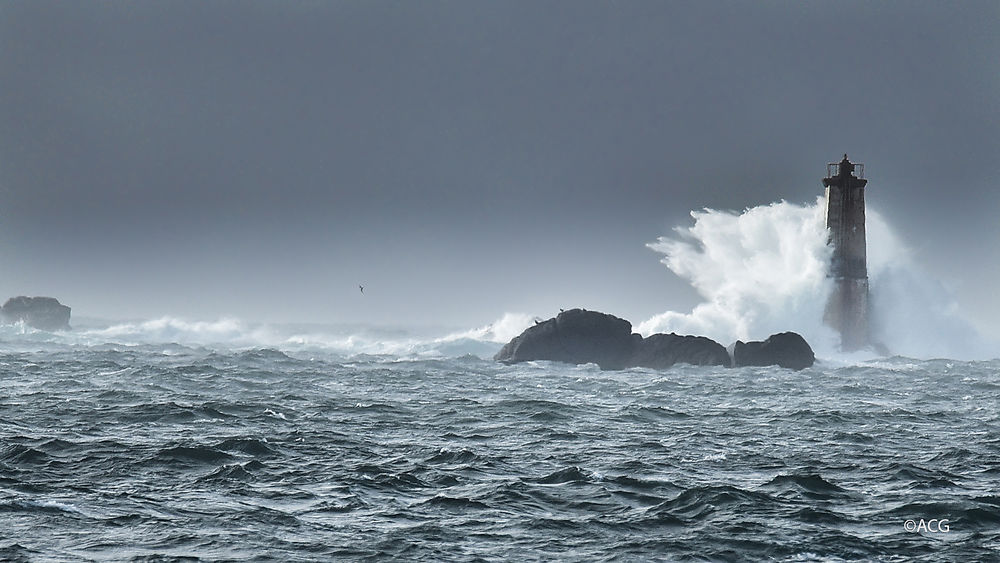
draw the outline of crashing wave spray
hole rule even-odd
[[[771,334],[790,330],[802,334],[821,357],[840,356],[839,335],[823,322],[825,307],[834,285],[828,275],[831,253],[825,221],[825,200],[820,196],[814,205],[799,205],[783,201],[748,209],[741,213],[708,209],[692,212],[694,226],[675,228],[675,236],[663,237],[646,246],[665,255],[661,262],[686,281],[705,299],[689,313],[664,312],[638,325],[637,330],[645,335],[660,332],[706,335],[726,345],[736,340],[762,339]],[[891,353],[915,357],[977,358],[990,356],[990,349],[968,322],[958,316],[951,294],[919,270],[878,213],[869,208],[867,227],[873,341],[884,343]]]
[[[706,300],[689,313],[665,312],[642,323],[637,327],[640,333],[670,332],[705,335],[725,344],[738,340],[761,339],[773,333],[793,330],[803,335],[818,351],[826,352],[835,348],[836,334],[822,322],[827,297],[832,287],[826,275],[830,254],[824,222],[824,210],[819,198],[814,206],[802,206],[783,201],[745,210],[742,214],[709,209],[690,213],[696,223],[689,227],[676,227],[676,237],[663,237],[646,246],[665,255],[661,262],[686,281]]]

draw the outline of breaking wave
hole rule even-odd
[[[688,282],[705,300],[689,313],[667,312],[655,316],[637,326],[640,333],[673,332],[704,335],[726,344],[739,339],[745,340],[765,337],[770,334],[790,330],[798,332],[819,349],[832,350],[836,341],[836,334],[822,323],[823,309],[832,285],[825,275],[830,255],[821,205],[803,206],[783,201],[746,210],[740,214],[709,209],[692,212],[694,226],[675,228],[675,237],[663,237],[647,246],[665,255],[662,262],[676,274]]]
[[[93,323],[70,331],[52,333],[33,329],[23,324],[0,326],[0,338],[15,347],[18,343],[29,347],[40,344],[93,347],[110,346],[139,346],[150,345],[164,347],[175,345],[221,350],[269,348],[292,352],[319,352],[345,356],[364,355],[406,357],[454,357],[468,355],[491,357],[501,346],[532,324],[534,316],[508,312],[494,322],[473,329],[453,331],[412,329],[355,324],[347,325],[322,324],[318,325],[292,325],[253,323],[233,318],[225,318],[213,321],[194,321],[168,316],[146,321]]]
[[[823,312],[833,284],[827,276],[830,254],[824,216],[824,199],[820,196],[814,205],[799,205],[784,201],[751,208],[739,213],[709,209],[691,212],[694,225],[675,228],[675,235],[662,237],[646,246],[664,255],[661,262],[695,289],[705,300],[688,313],[669,311],[652,317],[636,326],[639,333],[673,332],[705,335],[725,344],[738,340],[762,339],[771,334],[790,330],[802,334],[822,357],[840,357],[837,334],[823,323]],[[985,358],[996,355],[995,349],[959,313],[954,296],[918,264],[878,212],[869,208],[866,217],[872,332],[875,341],[884,345],[894,354],[916,357]]]

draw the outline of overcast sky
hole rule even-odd
[[[74,314],[110,318],[235,316],[250,320],[484,325],[509,310],[547,316],[572,305],[604,310],[637,322],[668,309],[688,311],[697,298],[644,244],[690,221],[689,210],[708,207],[738,210],[779,199],[810,204],[821,193],[826,164],[847,154],[866,165],[868,203],[882,212],[928,269],[956,288],[959,304],[980,322],[1000,327],[1000,193],[1000,2],[375,2],[121,2],[54,2],[0,1],[0,295],[54,295],[74,308]]]

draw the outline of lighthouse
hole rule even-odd
[[[840,333],[842,351],[855,351],[869,346],[868,300],[869,292],[866,258],[865,210],[864,189],[867,183],[864,177],[864,164],[852,163],[845,154],[841,162],[828,164],[827,177],[823,179],[826,198],[826,221],[832,253],[829,275],[834,280],[834,287],[825,310],[825,322]]]

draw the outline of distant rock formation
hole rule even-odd
[[[19,296],[8,299],[0,309],[0,321],[10,324],[20,322],[37,329],[47,331],[68,330],[71,312],[71,308],[60,303],[57,299],[50,297],[35,297]]]
[[[655,334],[646,338],[631,332],[631,324],[626,320],[603,313],[576,309],[562,312],[554,318],[537,323],[509,342],[493,358],[506,364],[537,360],[557,361],[576,364],[593,363],[605,370],[615,370],[636,367],[663,369],[679,363],[695,365],[733,365],[733,360],[724,346],[706,337],[669,334]],[[811,349],[800,336],[793,332],[773,336],[763,343],[737,343],[745,361],[772,361],[766,364],[735,364],[740,365],[780,365],[797,369],[810,366],[814,360]]]
[[[764,366],[775,365],[797,370],[812,366],[815,360],[814,352],[803,337],[793,332],[786,332],[771,336],[762,342],[757,341],[745,343],[738,340],[733,347],[733,359],[735,367],[750,366]]]

